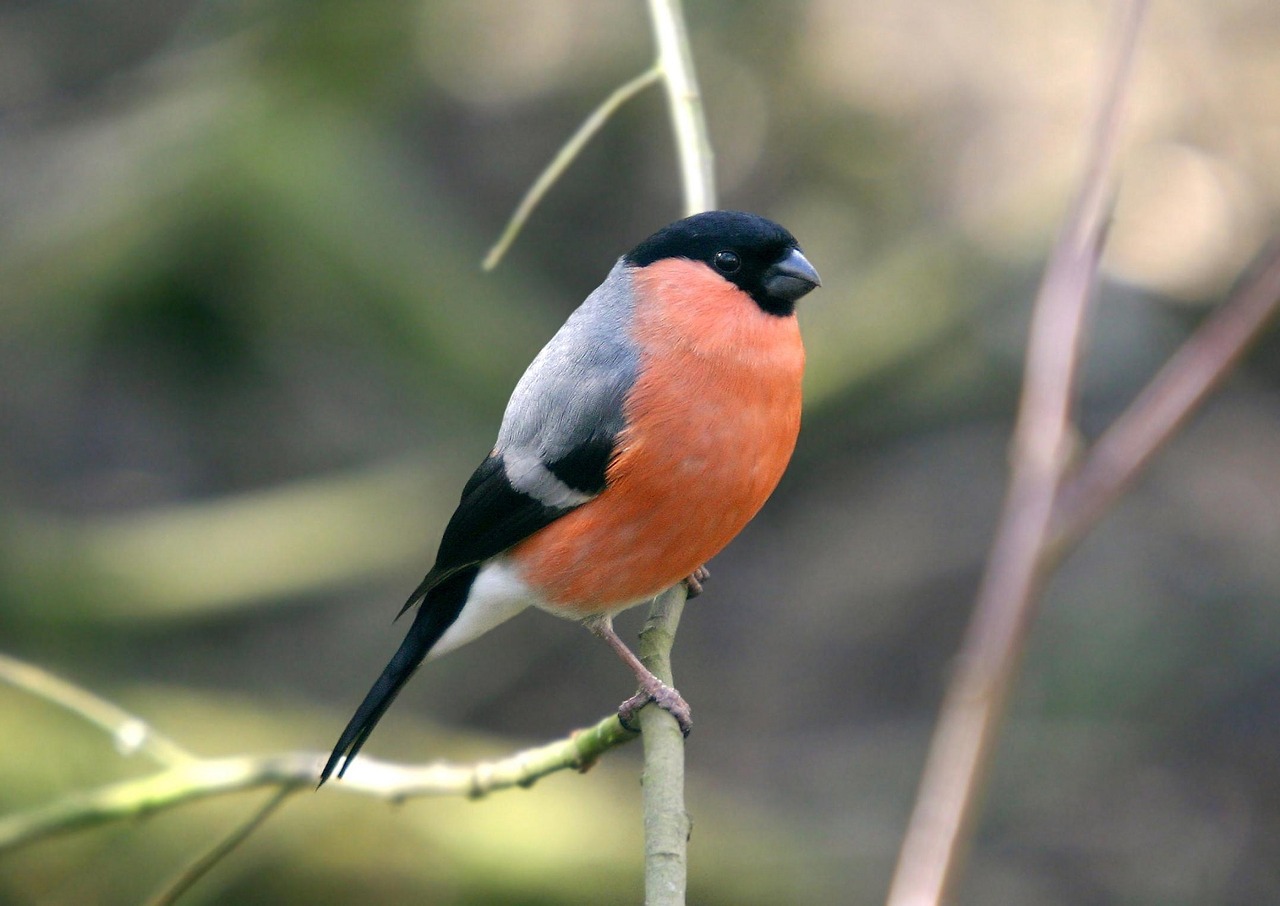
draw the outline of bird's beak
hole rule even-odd
[[[765,289],[769,295],[791,302],[794,302],[822,284],[816,269],[798,249],[791,249],[787,255],[766,270],[762,281]]]

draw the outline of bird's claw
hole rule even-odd
[[[703,593],[703,585],[710,577],[710,573],[705,565],[699,567],[690,575],[683,580],[687,589],[687,599],[692,599],[697,597]]]
[[[633,696],[622,703],[618,709],[619,720],[625,728],[633,732],[640,731],[637,719],[639,711],[652,701],[675,718],[684,736],[688,736],[692,728],[691,708],[675,688],[656,680],[656,685],[644,687]]]

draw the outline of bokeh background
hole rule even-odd
[[[652,89],[621,111],[558,185],[495,274],[477,265],[520,196],[575,126],[610,91],[653,59],[643,4],[589,0],[522,2],[46,0],[0,6],[0,646],[117,701],[206,755],[328,747],[401,636],[389,619],[424,571],[461,484],[490,446],[506,397],[525,364],[624,250],[679,214],[680,196],[663,93]],[[698,719],[688,749],[693,901],[705,904],[872,903],[882,898],[1000,500],[1029,299],[1072,183],[1107,39],[1107,5],[1083,0],[720,2],[688,4],[724,206],[756,210],[790,226],[826,281],[800,310],[810,352],[806,422],[793,466],[767,509],[712,566],[709,592],[687,609],[676,651],[676,676]],[[1252,904],[1280,901],[1280,345],[1273,333],[1053,581],[1035,630],[960,904]],[[1280,8],[1270,0],[1156,2],[1145,33],[1080,416],[1086,436],[1104,427],[1227,288],[1275,224],[1280,185]],[[564,775],[482,802],[414,801],[396,808],[330,788],[291,802],[187,897],[193,903],[605,904],[641,899],[638,745],[581,776]],[[421,672],[365,751],[403,761],[494,756],[595,721],[632,690],[625,669],[579,627],[532,612]],[[0,855],[0,902],[45,904],[138,903],[255,806],[260,794],[203,803]],[[148,769],[82,723],[31,697],[0,687],[0,811],[14,811]]]

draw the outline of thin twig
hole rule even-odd
[[[547,193],[573,162],[590,140],[620,107],[643,90],[663,77],[662,67],[656,63],[651,68],[616,89],[594,110],[565,143],[523,197],[500,236],[483,260],[482,267],[486,272],[497,266],[517,237],[528,218]]]
[[[1092,527],[1193,412],[1221,382],[1280,309],[1280,240],[1267,247],[1223,304],[1209,316],[1158,373],[1125,412],[1100,436],[1078,468],[1063,484],[1054,516],[1053,541],[1054,548],[1070,547]]]
[[[148,906],[171,906],[223,858],[248,838],[296,790],[292,788],[281,788],[274,793],[245,820],[236,826],[226,835],[190,864],[159,892],[148,901]]]
[[[1093,127],[1082,184],[1052,254],[1034,305],[1024,378],[1024,389],[1014,436],[1012,471],[1005,503],[953,681],[947,693],[889,895],[889,906],[936,906],[946,901],[963,863],[993,751],[1036,601],[1045,577],[1055,497],[1067,463],[1072,434],[1071,412],[1080,346],[1103,233],[1122,116],[1145,0],[1124,4],[1114,55],[1106,69],[1103,96]]]
[[[649,8],[659,52],[659,64],[665,78],[683,185],[685,214],[690,215],[713,209],[717,207],[714,168],[714,154],[711,145],[682,7],[680,0],[649,0]]]
[[[139,817],[189,802],[251,789],[272,788],[288,791],[315,786],[327,753],[288,752],[279,754],[190,760],[142,778],[128,780],[73,794],[52,803],[24,812],[0,817],[0,851],[17,848],[60,833],[84,829],[122,819]],[[397,802],[411,798],[430,796],[464,796],[477,799],[492,792],[513,787],[528,787],[549,774],[567,769],[586,770],[610,749],[635,739],[637,734],[624,728],[615,714],[564,739],[495,760],[466,765],[437,764],[408,766],[385,762],[366,756],[354,763],[341,784],[331,789]]]
[[[109,734],[121,755],[145,754],[160,765],[173,766],[194,760],[196,756],[157,731],[141,719],[125,711],[116,705],[41,668],[0,653],[0,680],[63,708]]]

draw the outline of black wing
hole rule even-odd
[[[321,773],[320,783],[324,783],[342,760],[339,777],[356,756],[384,713],[430,651],[462,612],[481,562],[501,553],[582,503],[551,506],[541,502],[536,495],[517,490],[511,483],[503,457],[495,452],[485,459],[465,485],[459,505],[445,530],[435,564],[407,601],[399,614],[426,599],[404,640],[347,725]],[[559,472],[603,486],[608,460],[607,450],[598,473],[583,467],[593,456],[582,450]],[[571,499],[587,500],[594,492],[572,488],[562,475],[543,465],[544,472],[560,485],[559,492],[569,489]]]
[[[612,451],[612,438],[608,439],[607,449],[590,454],[585,450],[576,452],[570,468],[557,469],[558,463],[549,464],[548,471],[584,498],[580,503],[549,506],[534,495],[517,490],[510,482],[502,454],[493,453],[481,463],[464,487],[459,504],[445,529],[434,565],[400,610],[401,615],[421,600],[435,587],[452,575],[501,553],[576,508],[604,487],[605,474]],[[590,460],[594,468],[585,470],[582,464]]]

